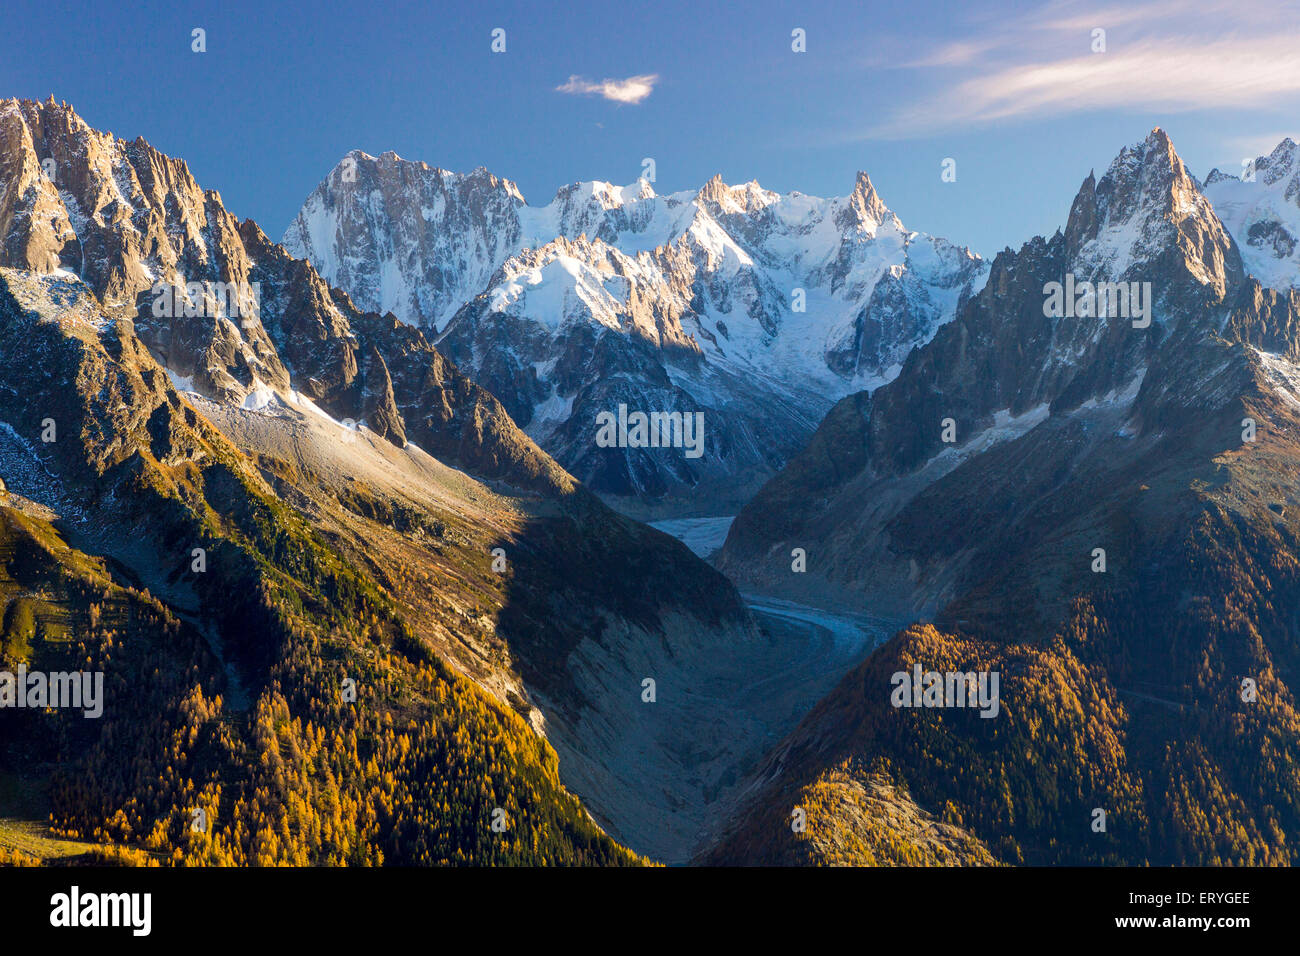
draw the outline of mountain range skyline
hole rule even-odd
[[[988,257],[1028,235],[1044,233],[1068,211],[1044,197],[1067,195],[1074,185],[1055,158],[1067,146],[1094,168],[1105,167],[1112,143],[1136,141],[1157,124],[1170,131],[1193,170],[1234,169],[1292,135],[1299,86],[1288,59],[1261,75],[1259,64],[1277,40],[1256,24],[1295,22],[1289,4],[1272,2],[1250,23],[1231,18],[1232,5],[1208,0],[1192,5],[1054,3],[1029,13],[1013,4],[952,18],[833,3],[806,7],[802,20],[766,4],[725,25],[717,8],[668,4],[662,18],[715,17],[729,44],[679,37],[672,45],[641,41],[663,27],[647,14],[630,14],[622,31],[609,31],[508,5],[440,18],[432,11],[342,11],[274,33],[240,36],[240,3],[197,13],[154,2],[96,23],[103,37],[137,36],[166,61],[175,81],[165,89],[135,90],[140,79],[99,58],[109,44],[78,46],[70,58],[49,55],[66,37],[51,29],[59,17],[32,15],[34,35],[0,66],[0,81],[11,94],[73,102],[97,126],[131,138],[142,134],[169,153],[186,156],[204,181],[220,182],[229,204],[279,236],[317,180],[351,149],[388,152],[465,173],[482,165],[537,199],[577,181],[635,182],[645,157],[655,158],[660,193],[695,188],[719,172],[728,183],[756,180],[769,188],[831,197],[864,168],[901,217]],[[428,49],[404,51],[395,62],[386,38],[398,31],[431,37]],[[643,99],[619,98],[617,82],[656,76]],[[243,138],[260,146],[237,161],[219,144]],[[390,57],[384,80],[356,65]],[[259,17],[284,20],[283,4],[256,5]],[[209,53],[191,52],[191,30],[204,29]],[[894,129],[902,116],[925,117],[926,128]],[[810,36],[805,54],[791,51],[794,28]],[[506,52],[492,53],[493,29],[506,29]],[[115,97],[82,77],[113,77]],[[1106,30],[1106,52],[1092,53],[1094,29]],[[956,182],[941,180],[945,158],[957,161]],[[966,120],[950,108],[963,101],[979,105]],[[222,113],[205,117],[202,102],[221,98]],[[440,82],[453,84],[447,96],[419,94]],[[1195,75],[1184,77],[1170,63],[1200,63]],[[746,70],[748,50],[760,55],[763,71]],[[581,92],[609,80],[615,93]],[[282,82],[254,84],[269,68]]]

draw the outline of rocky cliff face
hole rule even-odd
[[[773,584],[790,583],[788,564],[778,559],[796,545],[809,547],[809,567],[834,590],[880,589],[889,603],[910,605],[913,611],[934,609],[953,583],[942,574],[930,579],[913,558],[899,556],[886,529],[908,502],[979,456],[1030,433],[1103,408],[1132,406],[1152,367],[1160,365],[1173,344],[1216,334],[1226,318],[1229,301],[1246,287],[1239,250],[1160,129],[1145,141],[1123,151],[1099,182],[1088,176],[1074,201],[1066,228],[1049,239],[1037,238],[994,259],[987,284],[930,343],[911,354],[898,378],[874,391],[847,397],[829,414],[805,452],[765,488],[734,524],[722,561],[729,571]]]
[[[381,313],[391,312],[408,324],[439,330],[458,307],[481,291],[492,270],[519,248],[525,226],[526,205],[516,186],[481,169],[462,175],[402,160],[392,151],[375,158],[357,150],[348,154],[311,195],[281,241],[296,257],[309,259],[331,284],[347,291],[362,308]]]
[[[525,430],[579,478],[599,491],[630,499],[665,499],[668,510],[734,506],[800,446],[833,401],[855,387],[892,378],[911,347],[927,340],[983,279],[986,264],[964,249],[905,229],[862,173],[848,197],[827,200],[764,190],[756,183],[730,187],[717,176],[698,191],[658,196],[646,180],[623,188],[600,182],[565,186],[546,207],[528,207],[514,185],[479,170],[463,176],[385,155],[376,159],[354,151],[315,190],[284,237],[285,245],[370,308],[388,308],[412,324],[437,329],[439,346],[504,405]],[[621,405],[630,411],[703,414],[706,452],[697,459],[674,449],[600,446],[596,441],[597,416]]]

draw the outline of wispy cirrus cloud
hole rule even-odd
[[[972,25],[972,36],[915,51],[904,59],[900,69],[921,71],[942,83],[942,89],[921,94],[863,133],[863,137],[895,139],[990,125],[1011,120],[1110,109],[1156,110],[1174,112],[1213,108],[1265,109],[1300,94],[1300,24],[1285,0],[1258,0],[1243,17],[1240,4],[1223,0],[1204,0],[1191,9],[1185,0],[1138,5],[1099,7],[1063,0],[1031,16],[980,21]],[[1104,30],[1104,52],[1097,52],[1095,30]]]
[[[572,74],[566,82],[555,88],[559,92],[575,95],[599,95],[605,99],[620,103],[631,104],[638,104],[650,96],[659,80],[659,74],[634,75],[623,79],[607,78],[597,82]]]

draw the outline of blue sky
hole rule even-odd
[[[347,150],[387,151],[459,171],[481,165],[517,182],[530,203],[543,204],[565,183],[596,178],[626,184],[638,178],[644,157],[654,157],[658,192],[696,188],[716,172],[732,183],[756,179],[768,188],[827,196],[847,193],[861,168],[906,224],[991,253],[1062,225],[1077,186],[1093,167],[1100,173],[1120,148],[1162,125],[1197,175],[1271,149],[1285,134],[1300,140],[1300,4],[1293,0],[1155,0],[1147,3],[873,2],[565,4],[561,12],[535,2],[252,2],[93,4],[43,0],[6,0],[0,47],[0,95],[67,100],[89,124],[131,140],[140,134],[162,151],[185,158],[202,186],[218,189],[235,215],[252,217],[277,239],[307,194]],[[191,51],[192,29],[205,29],[207,53]],[[942,182],[941,163],[956,159],[957,182]],[[794,28],[806,30],[806,53],[791,51]],[[493,29],[505,29],[506,52],[491,52]],[[1105,52],[1093,52],[1095,29],[1105,30]]]

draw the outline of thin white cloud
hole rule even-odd
[[[638,104],[650,95],[659,79],[659,74],[647,74],[618,79],[607,78],[597,82],[575,75],[570,76],[566,83],[556,87],[556,91],[576,95],[597,95],[615,102],[629,104]]]
[[[983,40],[960,41],[946,44],[934,50],[925,52],[915,59],[902,65],[912,67],[950,67],[970,65],[993,52],[1001,45],[1000,41],[991,38]]]
[[[1247,19],[1230,0],[1204,0],[1192,11],[1185,0],[1119,7],[1094,7],[1063,0],[1028,18],[984,19],[972,27],[972,35],[906,56],[903,67],[945,86],[904,103],[863,136],[890,139],[927,135],[962,128],[984,127],[1011,120],[1110,109],[1157,110],[1169,113],[1211,108],[1268,109],[1300,94],[1300,25],[1283,0],[1256,0]],[[1093,30],[1106,30],[1106,51],[1093,53]]]

